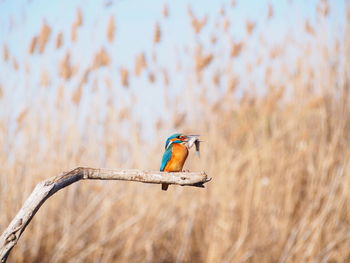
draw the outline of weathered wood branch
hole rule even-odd
[[[115,169],[100,169],[79,167],[71,171],[49,179],[38,184],[10,224],[0,237],[0,261],[5,263],[12,248],[15,246],[23,232],[43,203],[51,196],[61,189],[71,184],[81,180],[91,179],[104,180],[116,180],[133,181],[147,183],[160,184],[164,183],[169,184],[173,184],[185,186],[189,186],[204,187],[203,184],[211,180],[204,172],[186,172],[170,173],[154,171],[127,170]]]

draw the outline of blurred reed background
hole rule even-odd
[[[167,193],[160,190],[160,186],[121,182],[84,182],[73,185],[52,197],[39,211],[10,256],[9,262],[350,262],[350,170],[349,111],[350,11],[347,2],[340,1],[258,1],[221,1],[216,3],[181,1],[181,8],[176,3],[159,1],[144,3],[123,0],[94,3],[82,0],[72,9],[57,9],[58,21],[51,18],[53,2],[27,1],[18,8],[13,4],[12,16],[2,16],[2,56],[0,81],[0,233],[5,228],[38,182],[79,166],[122,168],[158,169],[166,138],[175,131],[201,134],[204,141],[200,159],[191,154],[185,169],[206,171],[213,179],[204,190],[171,186]],[[137,16],[141,13],[153,13],[152,28]],[[26,24],[36,15],[41,23]],[[9,1],[0,3],[3,14]],[[131,6],[139,13],[124,13]],[[123,34],[128,36],[128,42],[123,41]],[[209,6],[207,12],[202,12],[204,6]],[[127,24],[131,20],[139,21],[135,24]]]

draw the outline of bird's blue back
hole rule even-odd
[[[172,155],[172,145],[170,145],[166,150],[164,154],[163,153],[162,163],[161,161],[160,171],[164,171],[165,168],[167,164],[170,160]]]

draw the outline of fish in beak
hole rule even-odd
[[[193,145],[195,145],[196,151],[196,153],[199,157],[200,155],[200,143],[199,136],[201,135],[189,135],[185,136],[187,137],[187,146],[189,150]]]

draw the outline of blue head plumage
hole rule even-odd
[[[182,134],[180,133],[176,133],[172,135],[166,140],[165,147],[166,150],[169,145],[172,139],[182,136]],[[173,142],[176,143],[182,142],[180,141],[182,140],[177,141],[179,142],[175,141]]]

